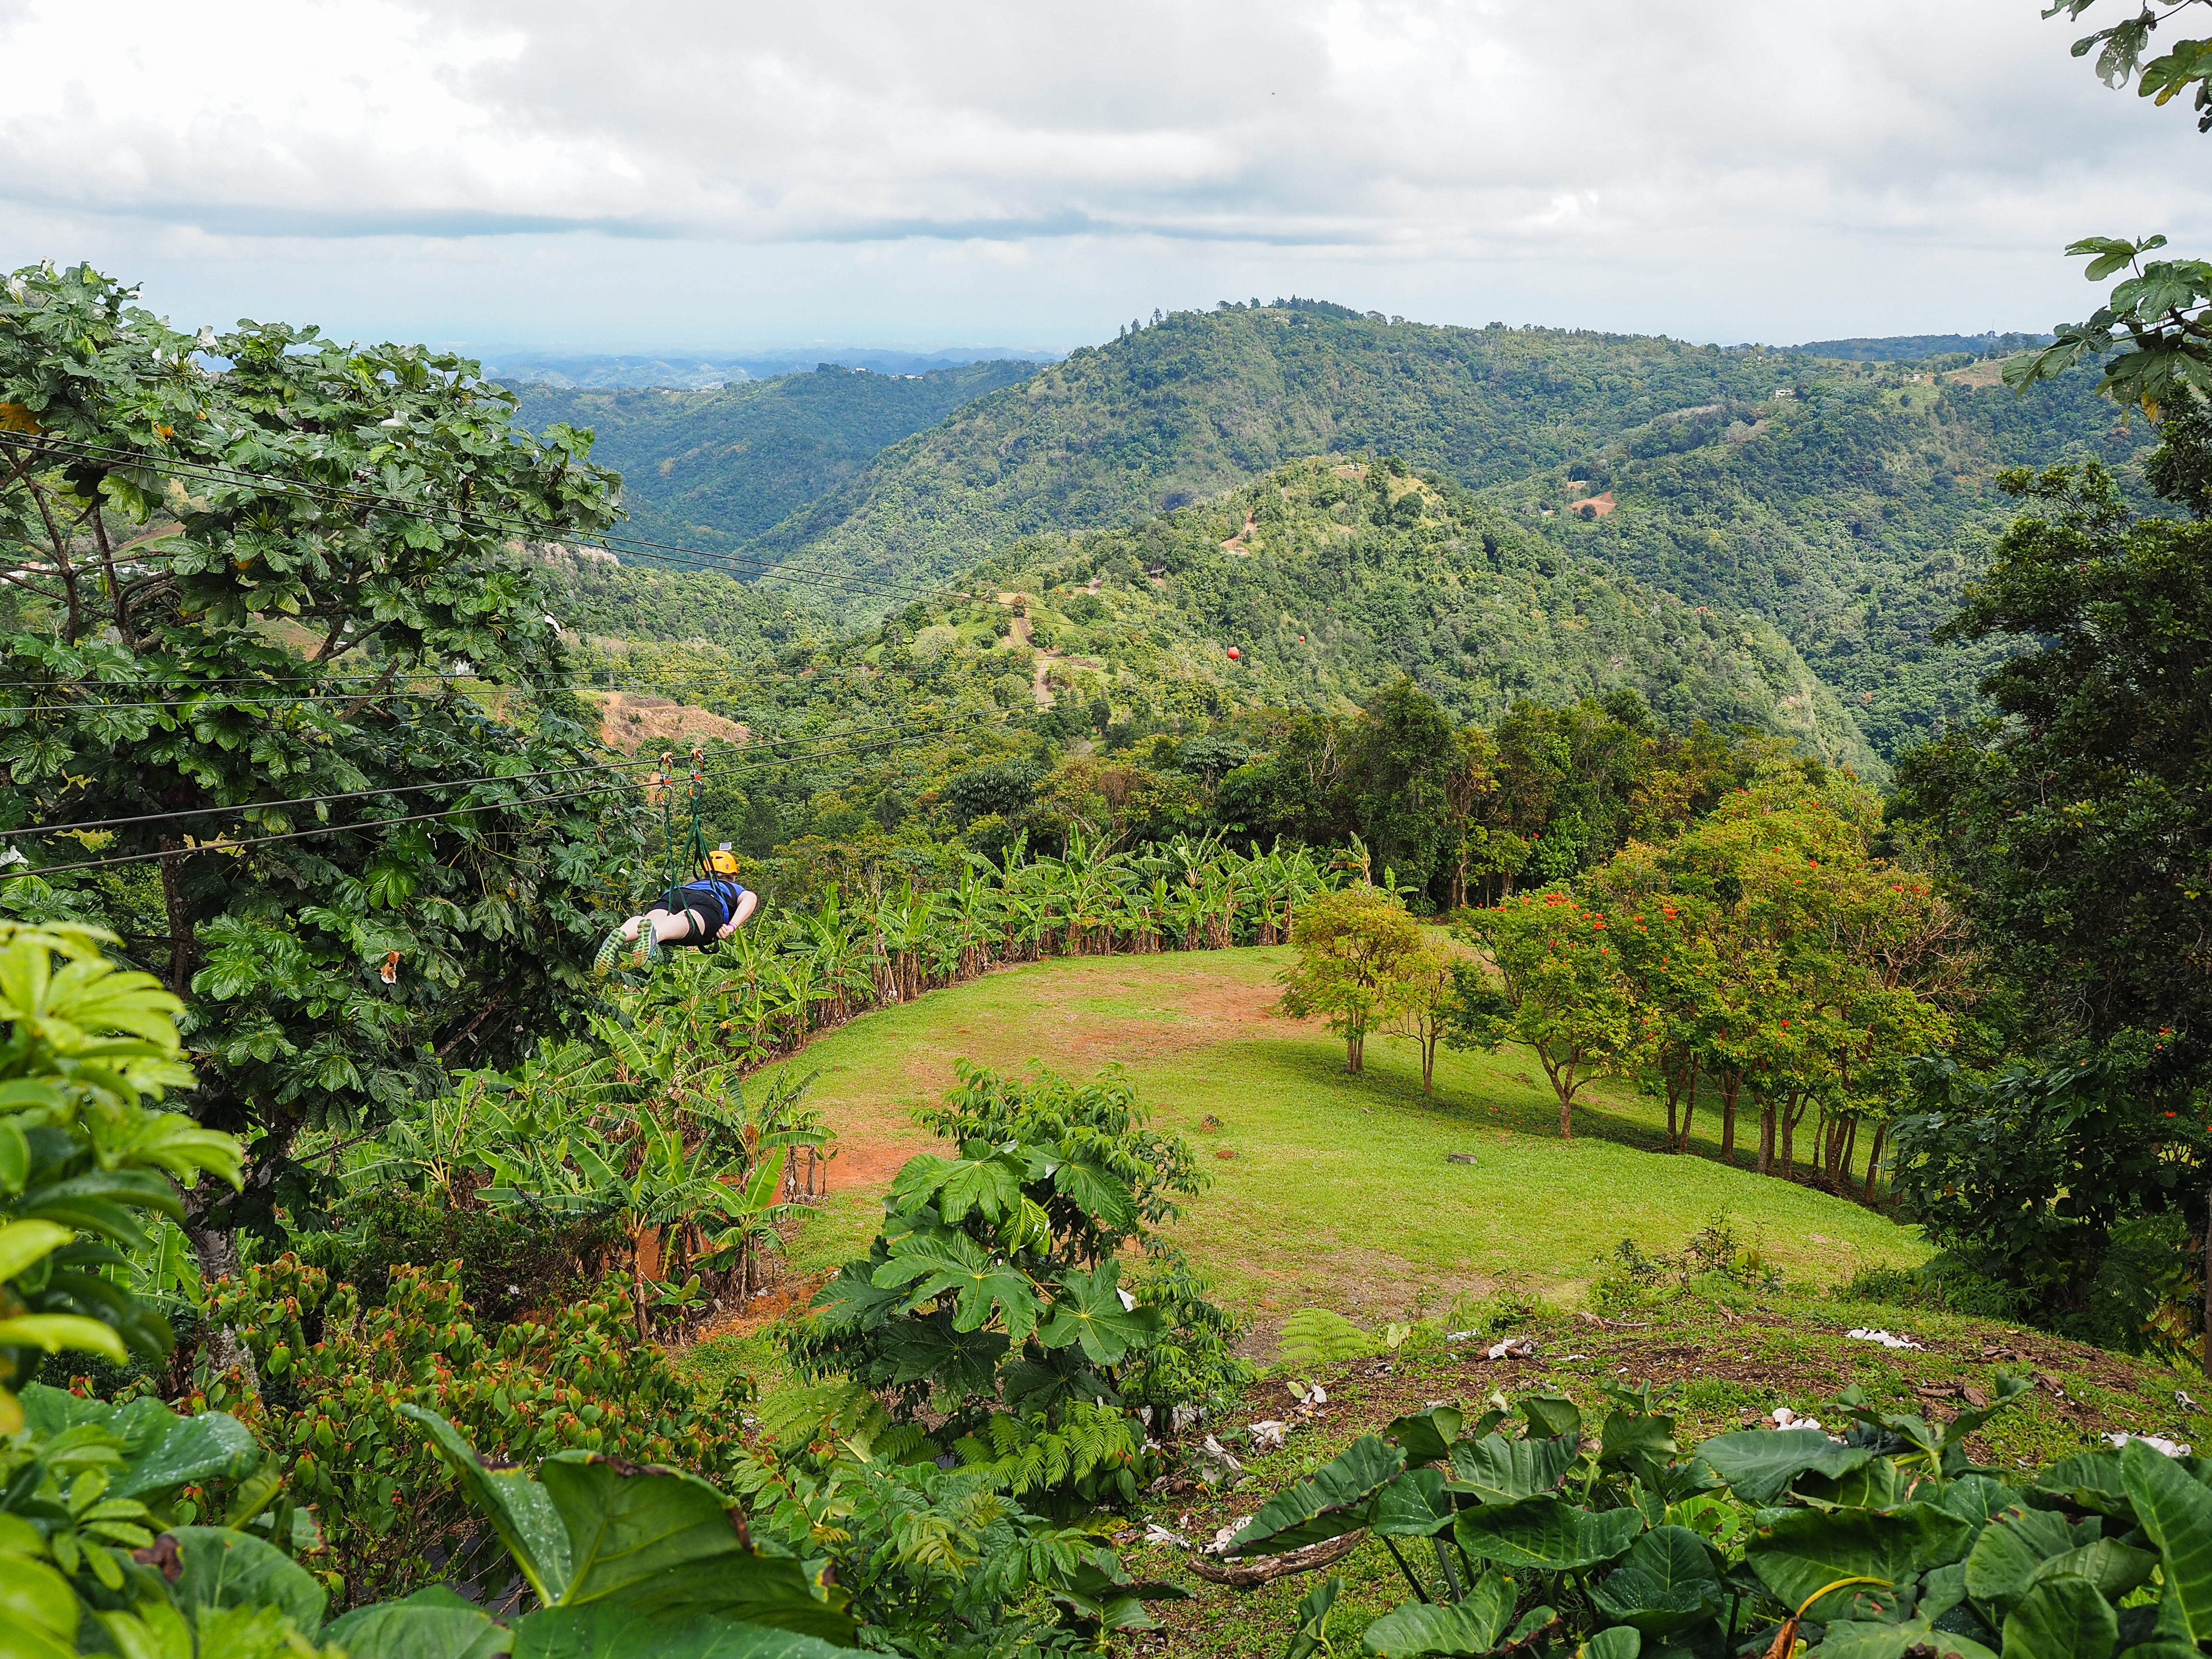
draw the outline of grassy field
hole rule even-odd
[[[1847,1280],[1864,1265],[1914,1265],[1927,1253],[1913,1233],[1851,1202],[1718,1163],[1713,1142],[1683,1158],[1657,1153],[1664,1109],[1619,1086],[1592,1089],[1572,1142],[1559,1139],[1554,1098],[1525,1053],[1440,1055],[1434,1097],[1420,1095],[1418,1057],[1409,1042],[1370,1038],[1364,1076],[1344,1076],[1342,1045],[1318,1025],[1273,1014],[1277,976],[1292,954],[1287,948],[1058,960],[1023,966],[865,1017],[820,1039],[784,1067],[816,1075],[812,1093],[844,1143],[831,1169],[831,1200],[793,1242],[790,1266],[804,1276],[863,1252],[880,1214],[879,1196],[904,1158],[933,1145],[911,1116],[952,1083],[959,1058],[1006,1070],[1038,1064],[1079,1078],[1121,1063],[1161,1125],[1178,1128],[1205,1151],[1214,1182],[1173,1231],[1215,1283],[1219,1300],[1249,1315],[1261,1335],[1297,1307],[1330,1306],[1368,1323],[1450,1306],[1506,1286],[1571,1305],[1606,1255],[1626,1237],[1649,1250],[1674,1250],[1707,1222],[1724,1217],[1790,1280],[1814,1288]],[[727,1338],[711,1340],[695,1364],[737,1364]],[[1473,1154],[1473,1166],[1447,1162],[1448,1153]]]
[[[829,1203],[793,1240],[785,1291],[739,1326],[692,1346],[683,1362],[705,1379],[748,1372],[772,1389],[780,1376],[764,1322],[810,1294],[817,1274],[866,1248],[887,1182],[907,1157],[932,1146],[910,1115],[943,1093],[962,1057],[1005,1070],[1036,1063],[1075,1077],[1122,1064],[1156,1117],[1207,1151],[1213,1182],[1175,1231],[1225,1302],[1254,1321],[1253,1357],[1273,1360],[1272,1329],[1298,1307],[1331,1306],[1371,1327],[1412,1312],[1447,1315],[1441,1328],[1515,1329],[1537,1340],[1534,1360],[1484,1362],[1480,1342],[1438,1340],[1433,1328],[1391,1356],[1321,1369],[1331,1402],[1317,1413],[1299,1413],[1279,1370],[1264,1370],[1235,1410],[1200,1429],[1241,1447],[1243,1425],[1261,1418],[1296,1420],[1291,1442],[1221,1489],[1168,1477],[1119,1537],[1133,1570],[1188,1583],[1198,1599],[1160,1608],[1166,1627],[1126,1650],[1192,1659],[1234,1659],[1281,1651],[1305,1578],[1237,1593],[1191,1577],[1173,1547],[1145,1543],[1146,1521],[1197,1542],[1393,1415],[1429,1401],[1555,1389],[1595,1407],[1606,1382],[1651,1382],[1679,1414],[1682,1444],[1762,1419],[1778,1404],[1816,1414],[1854,1381],[1891,1409],[1932,1412],[2001,1366],[2036,1376],[2036,1391],[1978,1439],[1977,1454],[2000,1468],[2040,1467],[2118,1428],[2212,1440],[2212,1419],[2180,1394],[2203,1379],[1986,1322],[1836,1299],[1832,1291],[1865,1266],[1917,1264],[1928,1251],[1913,1231],[1850,1202],[1722,1164],[1710,1139],[1687,1158],[1657,1152],[1664,1109],[1617,1086],[1597,1088],[1571,1143],[1558,1139],[1556,1105],[1525,1054],[1443,1055],[1434,1097],[1424,1099],[1411,1044],[1370,1038],[1366,1076],[1346,1078],[1341,1044],[1319,1028],[1271,1012],[1287,949],[1038,963],[869,1016],[823,1038],[787,1066],[817,1074],[813,1093],[843,1139]],[[1600,1262],[1624,1237],[1666,1253],[1718,1218],[1761,1248],[1785,1283],[1769,1292],[1703,1279],[1608,1325],[1576,1310]],[[1386,1553],[1370,1540],[1340,1565],[1351,1627],[1396,1605],[1403,1590]],[[1909,1334],[1920,1347],[1893,1351],[1846,1334],[1864,1324]]]

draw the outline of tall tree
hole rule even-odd
[[[211,1267],[224,1268],[229,1224],[264,1217],[301,1173],[287,1158],[292,1133],[306,1123],[363,1123],[441,1084],[444,1060],[497,1063],[575,1019],[596,929],[644,876],[633,811],[589,708],[574,696],[548,591],[524,544],[591,533],[612,518],[611,476],[588,464],[588,438],[556,427],[538,440],[512,423],[513,398],[465,360],[410,346],[343,347],[279,323],[183,335],[135,304],[136,292],[87,267],[17,270],[0,295],[0,566],[13,612],[0,651],[0,762],[8,768],[5,828],[55,831],[16,838],[31,861],[0,884],[0,903],[19,914],[103,921],[187,1003],[180,1022],[199,1080],[191,1109],[213,1127],[259,1132],[246,1195],[194,1218]]]

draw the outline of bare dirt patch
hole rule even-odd
[[[695,742],[718,741],[739,744],[750,739],[749,727],[708,710],[655,696],[623,691],[587,691],[584,694],[600,706],[603,738],[609,745],[629,754],[657,745],[687,747]]]

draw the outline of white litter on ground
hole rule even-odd
[[[1255,1422],[1249,1425],[1249,1434],[1255,1451],[1263,1451],[1279,1449],[1285,1443],[1290,1427],[1285,1422],[1273,1419]]]
[[[1776,1407],[1771,1414],[1771,1419],[1778,1428],[1786,1429],[1798,1428],[1822,1431],[1824,1426],[1817,1419],[1800,1416],[1790,1408],[1784,1406]]]
[[[1486,1351],[1485,1358],[1495,1360],[1509,1358],[1532,1358],[1535,1357],[1536,1347],[1533,1339],[1522,1338],[1504,1340]]]
[[[2170,1458],[2177,1459],[2191,1455],[2192,1449],[2189,1444],[2178,1443],[2163,1437],[2154,1435],[2132,1436],[2124,1432],[2109,1433],[2104,1437],[2116,1449],[2124,1449],[2130,1440],[2140,1440]]]
[[[1155,1522],[1148,1523],[1146,1540],[1147,1544],[1169,1546],[1187,1550],[1190,1547],[1188,1540],[1181,1534]]]
[[[1893,1334],[1886,1330],[1855,1328],[1846,1332],[1847,1338],[1877,1342],[1889,1349],[1923,1349],[1924,1346],[1905,1337]]]

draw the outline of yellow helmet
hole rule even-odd
[[[738,872],[738,857],[726,844],[708,854],[707,862],[708,869],[716,875],[736,876]]]

